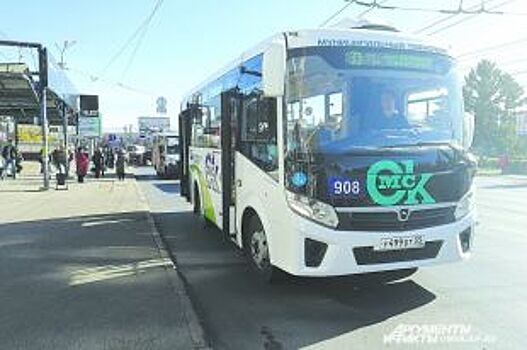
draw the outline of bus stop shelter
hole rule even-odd
[[[31,69],[27,63],[0,62],[0,116],[6,116],[13,119],[15,126],[15,136],[18,125],[28,124],[32,125],[37,124],[41,126],[42,134],[42,148],[45,154],[48,154],[48,129],[50,125],[62,126],[64,134],[64,147],[68,146],[68,126],[76,125],[78,120],[78,94],[73,85],[67,77],[64,70],[49,56],[45,47],[40,44],[10,41],[0,41],[0,50],[4,47],[26,48],[34,50],[38,53],[38,67]],[[44,190],[49,188],[48,158],[44,156]]]

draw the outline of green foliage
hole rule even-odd
[[[475,115],[475,133],[473,149],[477,154],[484,156],[496,156],[502,154],[507,154],[515,156],[527,156],[527,148],[525,148],[525,140],[517,136],[515,111],[527,103],[523,87],[509,74],[500,70],[495,63],[487,60],[482,60],[470,72],[465,78],[465,84],[463,91],[465,106],[465,110]]]

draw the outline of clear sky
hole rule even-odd
[[[44,1],[18,0],[4,3],[0,14],[0,39],[36,41],[45,44],[56,58],[60,56],[56,44],[62,45],[65,40],[75,40],[76,44],[66,51],[65,60],[69,69],[68,74],[80,92],[100,95],[100,108],[104,116],[103,125],[106,130],[121,130],[126,123],[136,125],[138,116],[155,115],[155,99],[160,95],[168,98],[168,112],[175,122],[181,96],[189,89],[248,48],[276,32],[292,29],[316,27],[347,3],[340,0],[165,0],[151,22],[141,44],[137,45],[139,38],[133,39],[116,61],[105,70],[106,66],[151,12],[157,0],[48,0]],[[526,40],[517,44],[471,56],[464,56],[461,63],[466,69],[484,57],[496,60],[509,72],[527,71],[527,0],[486,0],[488,8],[505,3],[499,10],[524,14],[524,16],[500,15],[482,15],[434,35],[451,42],[460,54],[519,39]],[[410,11],[374,10],[366,15],[386,19],[401,29],[412,32],[448,15]],[[378,0],[386,5],[454,9],[459,5],[459,0]],[[26,52],[4,51],[0,56],[0,61],[24,59],[30,62],[34,59]],[[355,17],[366,9],[353,3],[332,22],[336,22],[343,17]],[[467,16],[459,16],[427,30],[423,34],[430,33]],[[465,8],[479,4],[482,0],[464,0]],[[527,73],[516,76],[527,87]]]

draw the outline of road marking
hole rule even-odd
[[[71,286],[76,286],[123,277],[134,275],[145,272],[148,269],[159,267],[173,266],[172,260],[165,258],[163,259],[154,259],[142,261],[136,263],[132,263],[120,265],[108,265],[100,266],[78,270],[71,273],[69,284]]]

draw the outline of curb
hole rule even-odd
[[[147,221],[151,228],[152,237],[155,243],[160,258],[171,263],[166,266],[167,276],[172,289],[178,297],[181,303],[183,315],[186,321],[191,339],[194,345],[194,349],[212,349],[206,339],[205,333],[203,328],[195,311],[182,279],[176,265],[169,252],[165,243],[156,227],[153,217],[148,204],[147,198],[139,187],[134,174],[134,184],[139,198],[143,205],[147,217]]]

